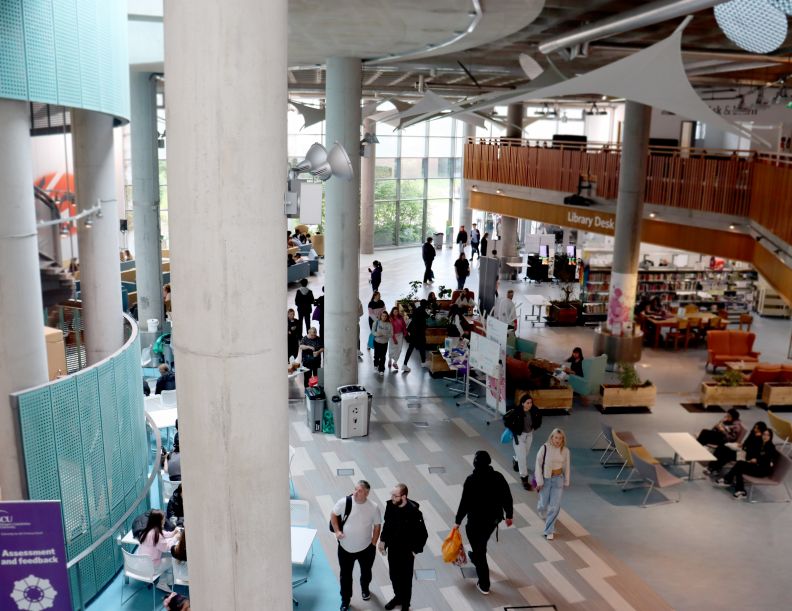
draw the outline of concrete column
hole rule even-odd
[[[362,254],[374,254],[374,193],[376,158],[376,144],[367,144],[364,149],[366,156],[361,159],[360,179],[361,187],[361,214],[360,237],[360,250]],[[364,133],[376,134],[376,122],[368,118],[363,121]]]
[[[33,190],[32,160],[28,102],[0,99],[0,209],[0,318],[0,387],[0,500],[19,500],[27,495],[21,460],[21,442],[18,437],[15,415],[10,408],[8,397],[9,393],[46,383],[48,379],[47,361],[43,330],[43,309],[38,254],[38,241]]]
[[[625,108],[622,151],[617,202],[614,246],[613,267],[610,286],[607,324],[609,329],[626,322],[632,322],[636,295],[642,217],[647,155],[651,121],[651,107],[636,102],[626,101]]]
[[[87,224],[85,219],[79,221],[78,235],[80,270],[80,290],[83,310],[87,364],[91,365],[109,356],[120,348],[124,342],[119,252],[119,221],[115,187],[113,140],[113,117],[102,113],[73,109],[72,114],[72,129],[76,195],[78,212],[89,209],[101,201],[101,216],[90,216],[91,224]]]
[[[287,0],[270,0],[263,11],[260,0],[194,0],[190,2],[166,2],[164,18],[167,84],[169,221],[173,286],[173,311],[178,403],[188,408],[180,413],[183,478],[189,481],[186,521],[190,524],[191,605],[198,611],[225,609],[290,609],[292,605],[289,531],[288,436],[285,309],[287,280],[281,238],[287,230],[281,201],[285,188],[287,85]],[[277,236],[277,250],[266,236]]]
[[[326,182],[326,249],[325,263],[326,277],[325,317],[328,331],[323,332],[325,344],[324,381],[328,393],[333,394],[338,386],[358,383],[358,363],[357,356],[359,337],[358,301],[359,289],[360,193],[360,158],[358,154],[360,136],[361,60],[356,58],[330,58],[327,63],[326,86],[326,103],[327,145],[328,149],[337,141],[345,147],[353,164],[354,178],[350,181],[332,178]]]
[[[523,103],[514,103],[507,106],[507,121],[506,138],[522,138],[523,132],[522,128],[525,112]]]
[[[141,329],[141,346],[149,346],[156,338],[157,333],[147,333],[146,321],[155,317],[162,324],[164,316],[162,285],[159,177],[156,96],[156,81],[151,73],[132,71],[130,77],[131,115],[130,125],[134,222],[135,256],[138,313]]]
[[[459,226],[464,225],[469,232],[472,222],[472,211],[469,206],[469,186],[466,181],[461,190],[460,197],[459,222]],[[462,134],[464,143],[467,143],[468,139],[476,137],[476,126],[466,122],[459,122],[463,125]],[[451,236],[451,244],[456,239],[457,226]],[[480,228],[482,235],[485,232]]]

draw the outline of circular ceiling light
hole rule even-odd
[[[771,5],[788,15],[792,15],[792,0],[767,0]]]
[[[764,0],[732,0],[732,1],[714,6],[714,13],[719,26],[728,39],[744,50],[755,53],[764,54],[769,53],[779,48],[783,43],[787,34],[787,19],[785,14]]]

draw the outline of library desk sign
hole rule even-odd
[[[0,501],[0,609],[12,611],[70,611],[71,609],[60,501]]]

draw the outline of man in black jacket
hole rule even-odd
[[[509,487],[504,477],[492,468],[490,455],[485,450],[478,450],[475,455],[473,463],[474,468],[473,473],[466,478],[459,506],[454,523],[458,529],[463,519],[467,516],[466,534],[472,548],[469,556],[476,569],[478,580],[476,586],[482,594],[488,595],[490,591],[490,582],[488,562],[486,557],[488,540],[498,524],[505,517],[507,528],[513,524],[513,501]]]
[[[426,359],[426,327],[427,315],[426,308],[428,305],[427,299],[422,299],[418,307],[414,309],[409,323],[407,329],[408,335],[407,340],[409,345],[406,353],[402,370],[404,374],[411,372],[408,363],[414,349],[418,349],[422,365]]]
[[[433,261],[436,255],[436,253],[432,237],[428,237],[422,248],[422,256],[425,266],[425,271],[423,281],[425,283],[429,283],[433,281],[434,275],[432,268]]]
[[[408,499],[408,490],[406,484],[398,483],[392,490],[391,498],[386,505],[383,527],[378,546],[380,553],[389,555],[389,574],[394,590],[394,598],[385,605],[385,610],[391,610],[400,604],[403,610],[409,608],[411,599],[414,559],[417,554],[421,553],[428,538],[427,530],[418,503]]]
[[[176,388],[175,375],[167,364],[164,363],[159,365],[160,376],[157,381],[155,389],[155,395],[160,395],[165,390],[175,390]]]
[[[300,323],[300,333],[302,333],[303,322],[305,326],[305,334],[309,332],[311,325],[311,317],[312,311],[315,301],[314,293],[308,288],[308,280],[304,277],[300,282],[300,286],[295,295],[295,303],[298,319]]]

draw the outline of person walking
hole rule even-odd
[[[299,346],[301,335],[301,323],[296,318],[295,309],[289,308],[287,312],[287,348],[289,360],[297,357],[299,350]]]
[[[479,259],[482,255],[486,257],[487,256],[487,248],[489,235],[486,231],[481,239],[480,246]]]
[[[374,338],[374,365],[380,376],[384,376],[386,355],[388,349],[388,345],[392,338],[393,334],[393,328],[387,311],[383,309],[380,313],[379,318],[374,323],[372,330]]]
[[[372,288],[372,292],[377,292],[381,282],[383,268],[381,262],[374,260],[371,268],[367,268],[370,274],[370,281]]]
[[[310,327],[307,335],[302,338],[300,345],[302,366],[306,369],[304,376],[304,385],[306,389],[309,387],[309,381],[312,376],[318,376],[318,370],[321,366],[322,362],[322,355],[324,351],[323,339],[319,336],[315,327]]]
[[[555,428],[537,453],[535,469],[536,488],[539,493],[538,512],[545,521],[544,535],[547,540],[554,540],[555,524],[561,508],[561,501],[564,487],[568,487],[570,482],[570,454],[566,441],[566,436],[563,430]]]
[[[519,404],[513,409],[508,411],[504,416],[504,425],[513,433],[513,441],[514,455],[523,487],[527,490],[531,491],[531,485],[529,480],[528,457],[532,442],[533,433],[541,427],[542,417],[539,409],[534,405],[533,400],[529,393],[525,393],[521,398]]]
[[[386,310],[385,304],[379,292],[375,291],[373,294],[368,306],[369,328],[372,329],[375,321],[379,319],[380,313]]]
[[[456,243],[458,244],[460,253],[463,254],[468,241],[468,235],[463,224],[461,226],[456,238]]]
[[[372,569],[376,552],[376,545],[380,536],[382,521],[381,511],[378,506],[369,500],[370,484],[364,480],[359,480],[356,485],[352,494],[339,500],[335,505],[330,515],[330,522],[338,543],[338,555],[340,574],[341,611],[349,611],[353,588],[352,579],[355,560],[360,564],[360,583],[363,601],[368,601],[371,597],[369,588],[372,577]]]
[[[406,330],[406,322],[400,312],[398,306],[392,308],[390,315],[390,320],[392,327],[392,339],[389,344],[388,353],[388,366],[398,372],[398,361],[403,347]]]
[[[414,309],[412,316],[407,326],[407,341],[409,345],[405,357],[402,371],[408,374],[411,370],[408,363],[414,349],[418,350],[420,355],[422,365],[426,358],[426,323],[427,315],[426,308],[428,304],[427,300],[422,299],[418,307]]]
[[[386,503],[383,526],[378,547],[381,554],[388,556],[389,575],[393,586],[394,596],[383,608],[391,610],[400,604],[402,609],[409,609],[411,599],[413,572],[415,556],[422,552],[428,538],[428,533],[418,503],[409,499],[407,486],[399,482],[392,490],[390,500]]]
[[[434,274],[432,268],[433,261],[436,256],[436,250],[433,244],[433,238],[428,236],[422,247],[422,256],[425,267],[425,271],[423,279],[424,284],[433,282]]]
[[[454,264],[458,287],[458,290],[463,290],[465,282],[470,273],[470,266],[468,261],[465,256],[464,252],[461,252],[458,259]]]
[[[297,291],[295,297],[295,304],[300,325],[300,333],[304,323],[306,334],[311,327],[311,318],[312,310],[315,300],[314,294],[308,287],[308,280],[304,277],[300,282],[300,287]]]
[[[459,528],[464,518],[467,517],[466,534],[472,548],[469,556],[476,569],[478,579],[476,587],[483,594],[488,595],[490,591],[490,583],[489,568],[486,555],[488,541],[492,533],[505,516],[506,526],[510,527],[513,522],[513,499],[508,485],[502,474],[495,471],[492,467],[490,454],[482,449],[475,453],[473,464],[474,470],[465,480],[461,498],[455,519],[455,526]]]
[[[471,262],[473,262],[475,254],[478,254],[480,260],[481,256],[479,250],[479,246],[481,239],[481,235],[475,222],[472,226],[470,238],[471,250]]]

